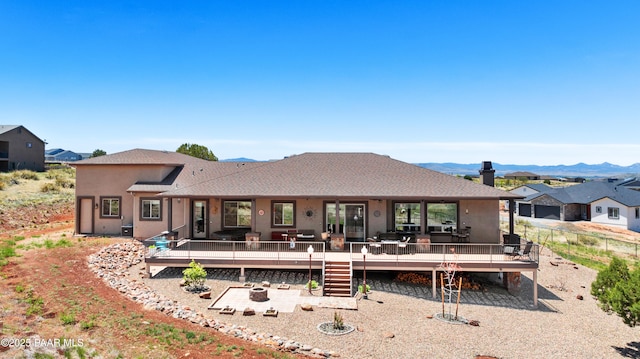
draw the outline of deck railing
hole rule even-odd
[[[159,235],[143,241],[146,248],[145,257],[167,257],[183,259],[221,258],[230,259],[263,259],[267,260],[294,259],[309,259],[308,246],[313,247],[312,259],[324,259],[326,251],[324,242],[311,242],[297,241],[293,246],[287,241],[269,241],[259,242],[212,240],[194,240],[190,239],[174,240],[165,239]]]
[[[495,261],[516,260],[534,262],[539,263],[539,245],[531,244],[530,249],[526,251],[526,243],[516,244],[487,244],[453,243],[426,244],[422,243],[382,243],[378,242],[352,243],[348,245],[351,259],[363,259],[362,248],[367,247],[367,259],[379,261],[387,261],[400,262],[426,260],[432,261],[437,260],[444,262],[484,262],[491,263]]]
[[[529,251],[525,253],[526,244],[482,244],[460,243],[442,243],[436,244],[388,242],[347,242],[342,252],[353,260],[361,260],[363,256],[361,250],[365,245],[367,249],[367,260],[390,262],[438,261],[443,262],[475,262],[492,263],[496,261],[515,260],[531,262],[539,262],[539,248],[538,244],[532,244]],[[198,240],[189,239],[169,240],[162,236],[156,236],[143,241],[146,248],[145,258],[153,258],[168,257],[178,259],[212,259],[219,258],[223,259],[300,260],[309,259],[308,246],[313,247],[312,260],[324,260],[328,253],[332,253],[324,242],[318,241],[298,241],[293,244],[288,241],[254,241]]]

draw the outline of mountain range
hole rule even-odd
[[[582,177],[586,178],[601,177],[631,177],[640,175],[640,162],[629,166],[621,166],[605,162],[600,164],[590,164],[580,163],[572,165],[523,165],[492,163],[493,168],[496,176],[503,176],[506,174],[514,172],[530,172],[539,175],[562,177]],[[465,175],[478,175],[482,164],[435,163],[417,163],[416,165],[443,173]]]
[[[620,166],[606,162],[599,164],[590,164],[580,163],[572,165],[528,165],[502,164],[493,162],[492,166],[495,171],[495,176],[503,176],[506,174],[514,172],[529,172],[540,175],[560,177],[582,177],[586,178],[605,177],[629,177],[640,176],[640,162],[629,166]],[[479,174],[481,163],[468,164],[450,163],[429,163],[415,163],[415,165],[451,175],[470,175],[474,176]],[[255,162],[255,160],[247,158],[237,158],[233,159],[220,160],[228,162]]]

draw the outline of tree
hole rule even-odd
[[[622,318],[624,323],[632,327],[640,324],[640,266],[630,273],[625,261],[614,257],[608,268],[606,268],[599,272],[595,280],[591,286],[591,294],[594,295],[599,302],[602,309],[608,312],[614,312]]]
[[[95,150],[94,150],[91,156],[91,158],[96,157],[107,155],[106,151],[105,151],[101,149],[97,149]]]
[[[611,293],[618,283],[622,281],[627,281],[629,278],[629,271],[625,261],[616,257],[614,257],[607,268],[604,269],[598,273],[595,281],[591,285],[591,293],[600,303],[601,308],[605,311],[612,311],[611,300]]]
[[[213,152],[206,147],[201,145],[195,144],[191,144],[185,143],[180,146],[176,151],[176,152],[207,160],[212,161],[218,161],[218,159],[213,153]]]
[[[621,317],[624,323],[631,327],[634,327],[640,323],[640,268],[636,268],[631,274],[628,280],[618,282],[611,292],[609,300],[612,310]]]
[[[194,289],[199,290],[205,289],[204,283],[206,282],[207,273],[203,266],[193,260],[189,263],[189,268],[183,269],[183,279],[186,287],[190,287]]]

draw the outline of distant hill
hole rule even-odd
[[[492,165],[496,176],[503,176],[508,173],[517,172],[530,172],[540,175],[560,177],[583,177],[587,178],[600,177],[618,177],[622,178],[636,176],[640,177],[640,162],[629,166],[620,166],[606,162],[592,165],[581,163],[570,165],[555,165],[551,166],[529,165],[502,164],[493,162]],[[477,176],[479,173],[481,162],[472,164],[463,164],[447,162],[445,163],[415,163],[415,165],[433,170],[439,172],[454,175],[468,175]],[[243,157],[239,158],[219,160],[222,162],[259,162],[255,160]]]
[[[638,176],[640,173],[640,162],[629,166],[621,166],[612,164],[607,162],[600,164],[588,165],[590,164],[580,163],[573,165],[555,165],[551,166],[529,165],[499,164],[501,163],[492,163],[496,176],[503,176],[508,173],[521,171],[526,172],[531,172],[540,175],[563,177],[583,177],[587,178],[596,177],[619,177]],[[472,164],[442,163],[417,163],[418,166],[449,174],[460,175],[478,175],[482,163]]]

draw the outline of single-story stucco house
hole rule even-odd
[[[215,238],[216,232],[227,230],[248,230],[261,233],[263,239],[271,239],[271,232],[292,229],[310,229],[318,235],[323,232],[344,233],[346,241],[362,241],[379,233],[402,231],[414,233],[450,233],[469,226],[473,243],[498,243],[500,239],[498,211],[500,200],[514,200],[522,196],[371,153],[306,153],[268,162],[212,162],[173,152],[136,149],[76,162],[77,232],[89,234],[119,234],[125,226],[135,238],[147,238],[166,230],[171,231],[181,227],[186,238]]]
[[[343,264],[350,279],[354,270],[365,268],[372,270],[419,270],[432,272],[435,296],[435,278],[444,260],[459,261],[463,270],[482,272],[505,272],[513,283],[519,283],[520,271],[531,271],[536,279],[537,248],[526,247],[526,261],[514,261],[506,254],[499,218],[500,202],[506,200],[512,202],[523,196],[431,170],[373,153],[305,153],[267,162],[220,162],[203,160],[175,152],[136,149],[76,162],[76,232],[84,234],[125,235],[140,239],[157,238],[164,231],[175,240],[173,248],[162,256],[147,254],[147,271],[151,265],[184,266],[194,257],[205,266],[245,268],[305,268],[322,270],[325,293],[338,293],[338,284],[331,284],[324,272]],[[488,184],[493,184],[493,169],[483,167],[480,172]],[[511,212],[510,225],[512,235],[513,217]],[[382,255],[365,257],[369,253]]]
[[[516,188],[511,192],[525,197],[516,201],[516,213],[522,217],[542,218],[565,221],[575,221],[582,220],[609,225],[619,226],[633,231],[640,232],[640,191],[634,190],[634,185],[638,181],[634,178],[622,180],[614,180],[592,181],[565,187],[553,187],[542,184],[529,184]]]

